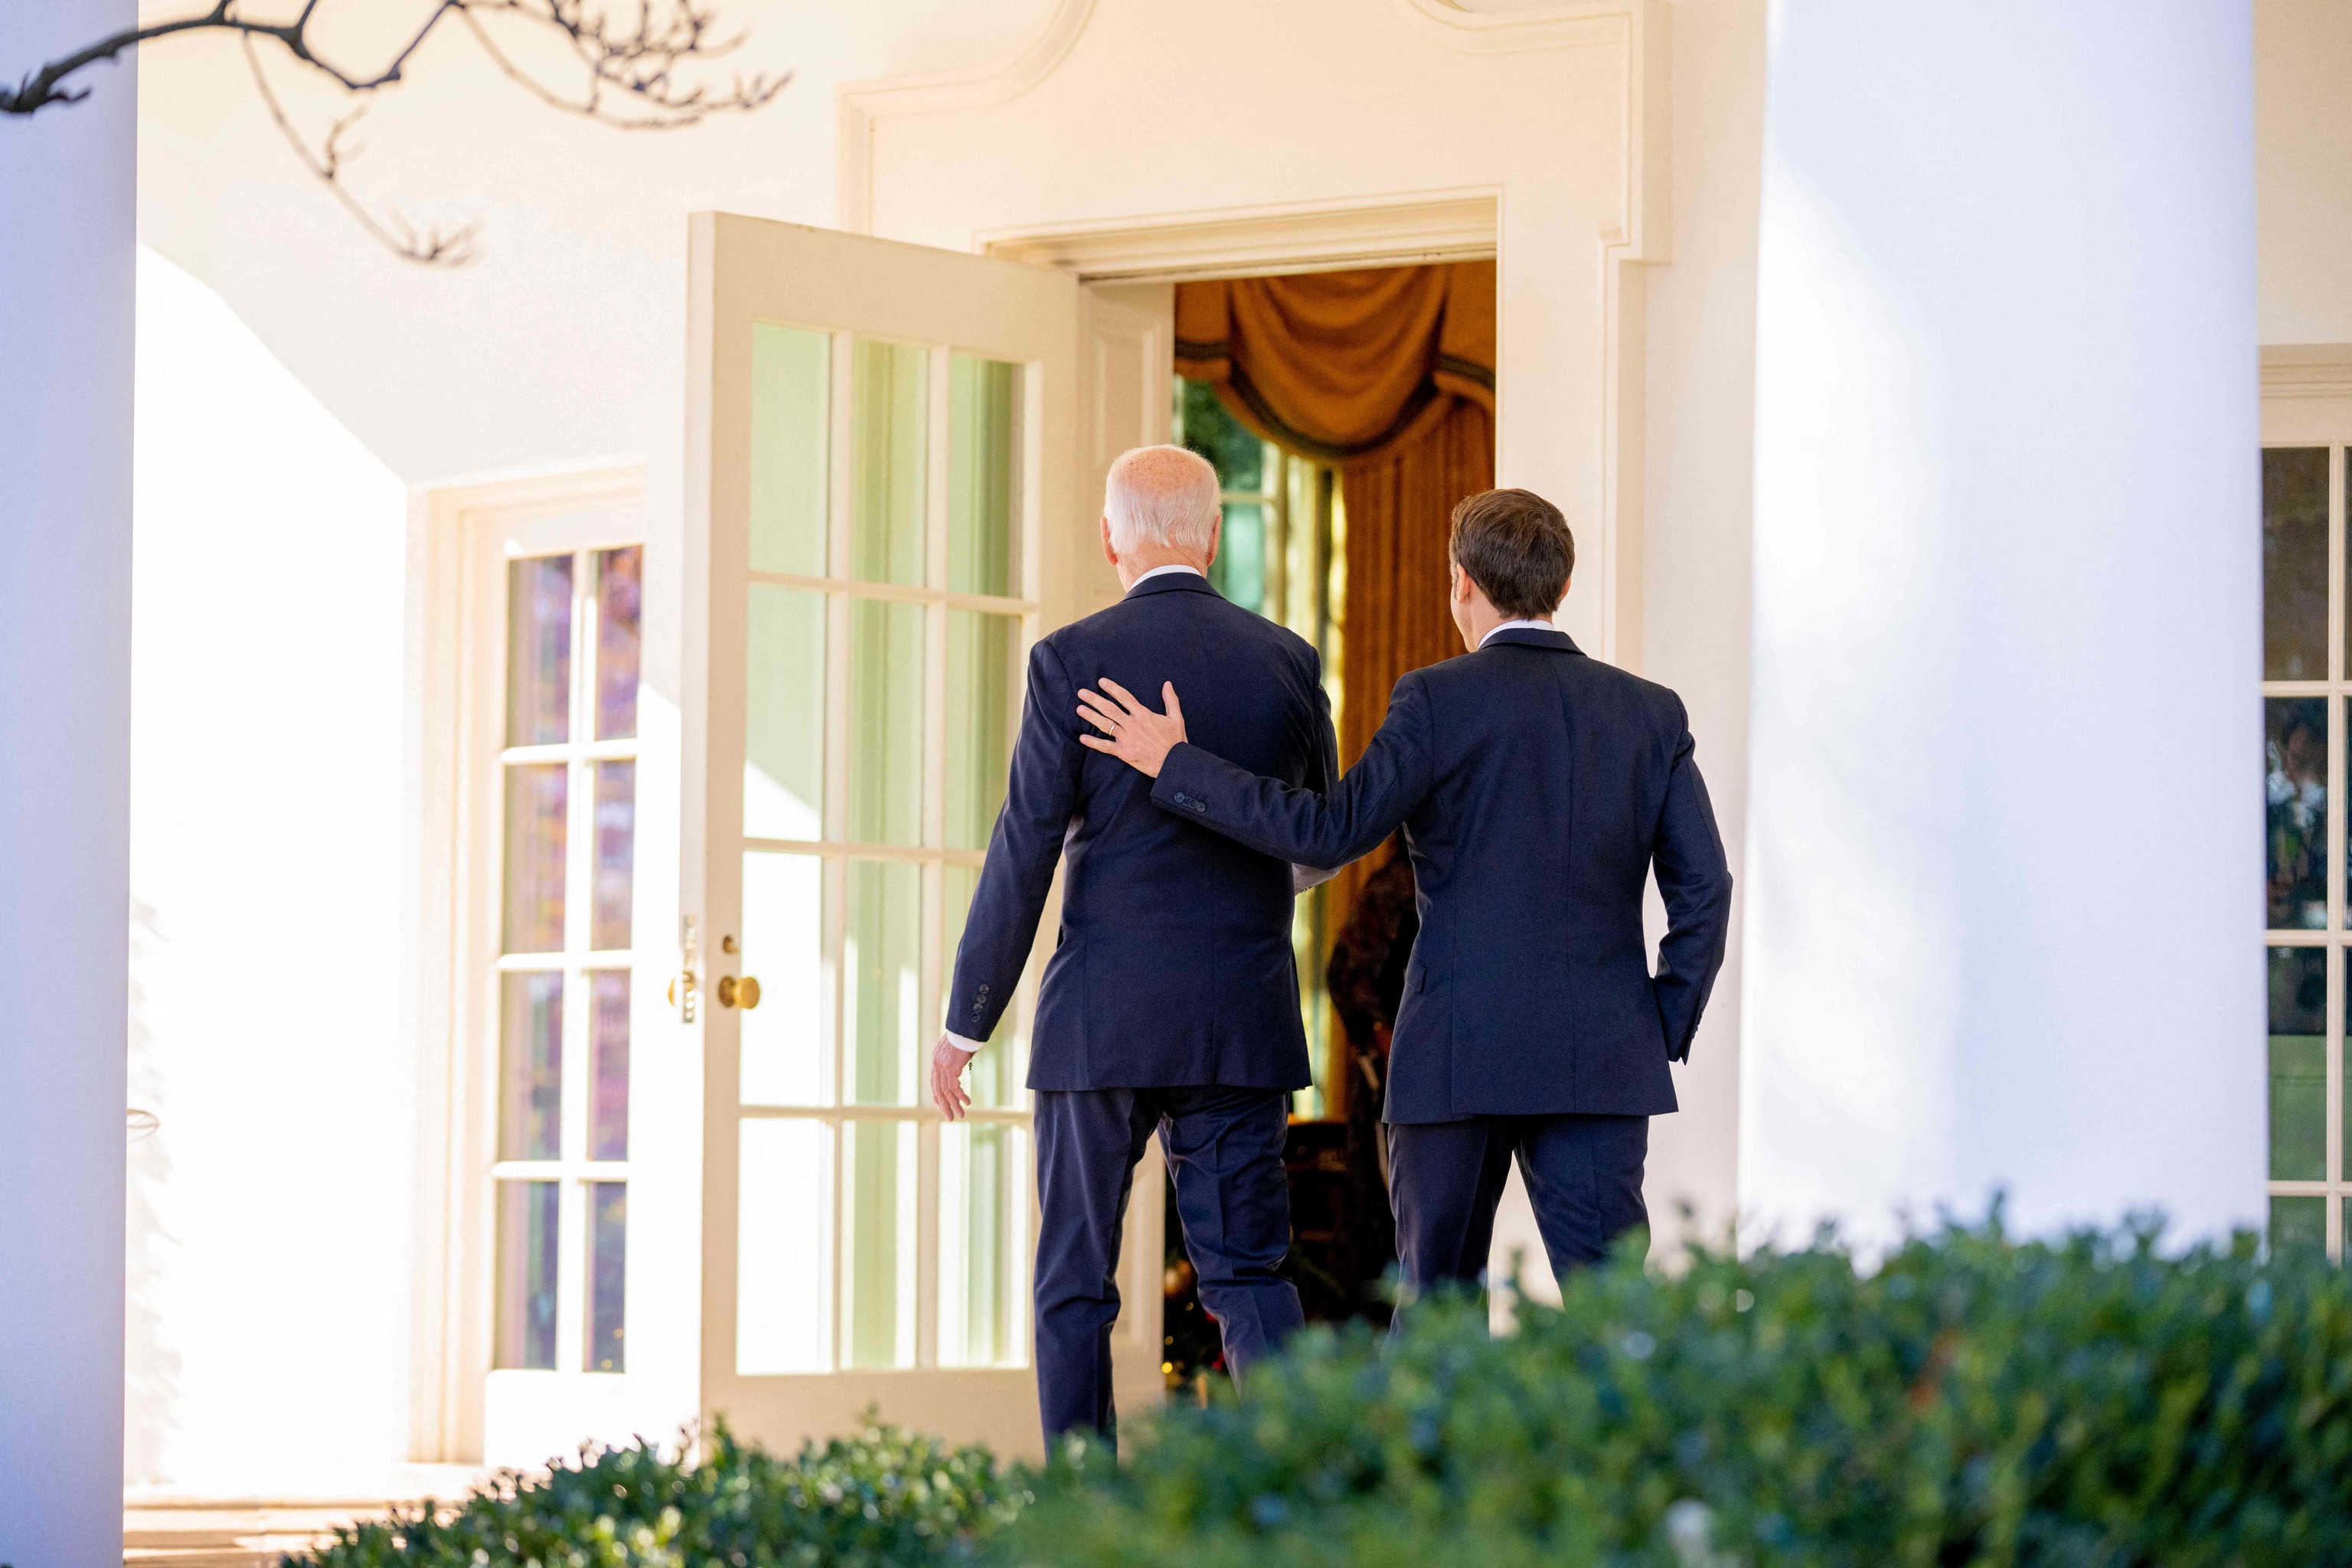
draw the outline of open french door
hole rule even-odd
[[[698,215],[692,223],[681,956],[671,1004],[700,1032],[704,1066],[702,1407],[772,1445],[853,1428],[869,1407],[889,1421],[1028,1454],[1038,1448],[1028,1301],[1035,1209],[1024,1065],[1037,968],[973,1069],[973,1114],[950,1127],[928,1106],[925,1076],[955,948],[1004,786],[1031,642],[1117,594],[1095,553],[1093,480],[1121,447],[1165,437],[1169,382],[1164,304],[1095,294],[1068,275],[1012,262],[727,215]],[[1158,1396],[1161,1185],[1155,1158],[1138,1176],[1121,1280],[1127,1309],[1116,1338],[1121,1399],[1130,1407]]]

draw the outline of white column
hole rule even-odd
[[[0,1560],[26,1568],[109,1568],[121,1562],[130,590],[136,92],[131,66],[96,71],[88,101],[0,122]],[[8,7],[0,36],[0,73],[14,80],[49,57],[135,22],[135,0],[46,0]]]
[[[1759,285],[1753,677],[1743,1037],[1741,1201],[1751,1217],[1802,1224],[1823,1213],[1882,1230],[1901,1205],[1926,1221],[1942,1201],[1976,1212],[1997,1185],[2027,1228],[2158,1204],[2196,1233],[2263,1217],[2265,1132],[2258,714],[2260,633],[2252,22],[2246,0],[1778,0],[1771,10]]]

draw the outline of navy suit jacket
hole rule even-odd
[[[1171,752],[1153,788],[1155,804],[1275,857],[1329,868],[1370,852],[1402,824],[1413,867],[1421,924],[1393,1035],[1385,1118],[1391,1122],[1439,1122],[1479,1115],[1654,1114],[1676,1109],[1669,1059],[1685,1059],[1725,950],[1733,885],[1680,700],[1672,691],[1584,656],[1564,633],[1517,628],[1497,633],[1478,651],[1405,674],[1396,684],[1383,725],[1337,789],[1320,796],[1223,759],[1204,730]],[[1646,875],[1654,866],[1670,921],[1654,977],[1649,968],[1642,915]],[[1216,706],[1206,691],[1186,708],[1187,727]]]
[[[1227,602],[1200,575],[1176,572],[1139,583],[1118,605],[1051,633],[1031,651],[1025,708],[1009,785],[959,948],[947,1015],[950,1030],[985,1041],[1014,994],[1059,860],[1066,862],[1056,945],[1044,973],[1033,1034],[1029,1087],[1054,1090],[1205,1085],[1294,1089],[1310,1083],[1292,947],[1292,866],[1152,807],[1149,778],[1080,744],[1076,691],[1108,678],[1156,701],[1163,680],[1205,699],[1195,730],[1204,742],[1255,773],[1311,791],[1328,790],[1337,775],[1336,743],[1316,651],[1297,635]]]

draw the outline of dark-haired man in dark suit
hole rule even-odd
[[[1317,653],[1296,634],[1227,602],[1205,580],[1220,529],[1218,481],[1209,463],[1182,448],[1155,446],[1125,453],[1112,467],[1102,524],[1104,548],[1128,591],[1120,603],[1046,636],[1030,654],[1027,699],[1008,790],[965,926],[932,1073],[933,1100],[950,1120],[965,1112],[964,1067],[996,1027],[1021,979],[1058,860],[1065,868],[1059,931],[1039,990],[1030,1070],[1041,1204],[1034,1291],[1041,1414],[1049,1440],[1076,1427],[1113,1432],[1110,1334],[1120,1304],[1115,1271],[1132,1171],[1156,1128],[1166,1156],[1202,1304],[1220,1324],[1228,1365],[1238,1376],[1301,1323],[1297,1290],[1275,1272],[1290,1246],[1288,1190],[1283,1159],[1289,1093],[1310,1083],[1291,942],[1295,868],[1152,807],[1148,780],[1080,746],[1076,692],[1089,682],[1175,677],[1220,698],[1202,739],[1254,770],[1312,791],[1331,787],[1337,752]]]
[[[1470,652],[1399,679],[1381,730],[1335,791],[1319,795],[1222,757],[1213,742],[1189,740],[1176,681],[1162,679],[1163,712],[1155,713],[1110,679],[1080,695],[1081,713],[1105,734],[1083,740],[1155,778],[1154,804],[1268,855],[1314,868],[1344,866],[1403,826],[1414,871],[1421,923],[1393,1034],[1385,1110],[1401,1258],[1408,1288],[1480,1277],[1511,1160],[1517,1159],[1555,1271],[1598,1260],[1619,1235],[1647,1224],[1642,1184],[1650,1116],[1677,1108],[1668,1062],[1685,1059],[1724,952],[1733,886],[1680,700],[1671,691],[1586,657],[1551,622],[1573,570],[1573,540],[1559,510],[1529,491],[1505,489],[1468,497],[1452,516],[1452,612]],[[1642,918],[1645,879],[1654,869],[1669,915],[1655,974],[1649,967]],[[1214,710],[1221,695],[1204,688],[1195,705]]]

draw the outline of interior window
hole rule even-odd
[[[2347,459],[2341,446],[2268,448],[2263,455],[2264,647],[2263,721],[2268,1025],[2270,1237],[2273,1247],[2324,1247],[2332,1256],[2344,1256],[2345,925],[2342,799],[2347,660],[2342,639],[2330,637],[2330,624],[2344,625],[2347,578],[2328,563],[2343,558],[2343,487],[2330,484]]]

